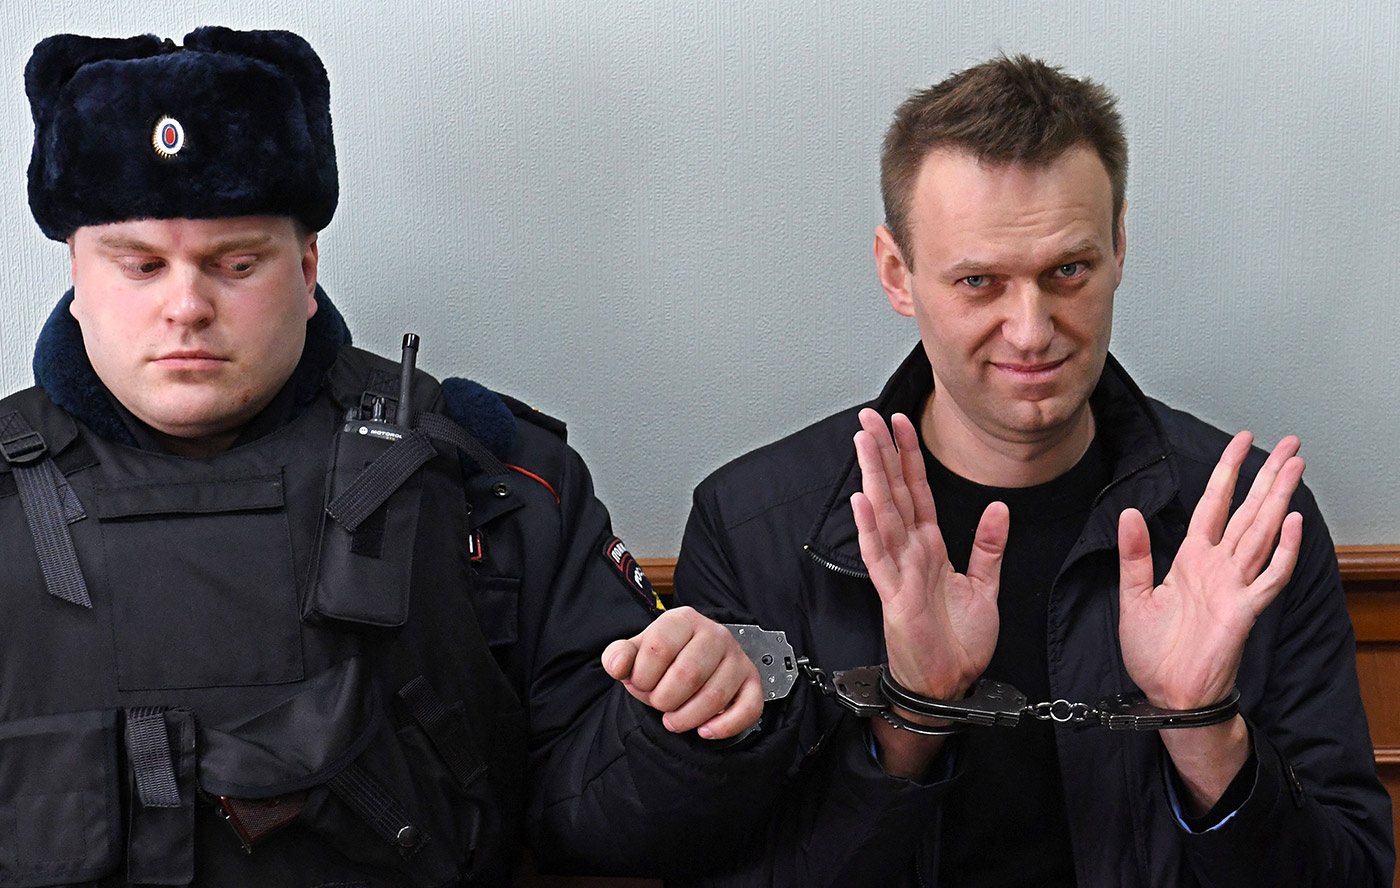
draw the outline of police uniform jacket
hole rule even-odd
[[[1245,647],[1237,681],[1258,764],[1255,781],[1242,807],[1212,831],[1193,834],[1177,819],[1169,796],[1166,755],[1156,734],[1070,726],[1057,727],[1057,745],[1078,885],[1091,886],[1388,886],[1394,865],[1389,797],[1378,781],[1356,679],[1353,633],[1344,604],[1332,540],[1309,490],[1300,487],[1291,506],[1303,515],[1302,551],[1290,582],[1258,620]],[[677,601],[785,631],[799,654],[828,671],[884,662],[881,606],[860,557],[850,497],[861,485],[851,440],[859,425],[854,406],[730,463],[698,485],[675,576]],[[977,740],[976,729],[951,741],[926,784],[885,776],[873,757],[866,725],[800,682],[792,698],[768,706],[765,723],[798,722],[786,783],[753,842],[706,885],[936,885],[940,800],[957,776],[957,748]],[[1165,575],[1228,434],[1143,396],[1112,356],[1090,401],[1113,472],[1075,546],[1057,573],[1048,606],[1048,666],[1052,697],[1088,702],[1135,690],[1123,666],[1117,640],[1117,519],[1125,507],[1137,507],[1147,518],[1158,583]],[[904,362],[872,405],[887,419],[896,411],[915,417],[934,383],[921,345]],[[1256,449],[1242,471],[1236,506],[1265,459]]]
[[[508,881],[521,824],[545,867],[655,875],[694,872],[743,825],[737,815],[770,789],[763,742],[725,750],[663,730],[658,717],[602,672],[598,656],[610,641],[640,632],[659,610],[650,586],[611,526],[581,458],[564,442],[564,425],[463,379],[436,382],[420,373],[414,399],[420,412],[451,417],[476,441],[474,454],[433,440],[421,464],[381,507],[342,527],[324,517],[342,464],[365,471],[373,456],[343,411],[394,377],[395,365],[352,347],[342,319],[319,290],[302,360],[284,391],[229,451],[204,460],[156,452],[95,378],[64,298],[42,333],[34,364],[40,385],[0,402],[0,416],[20,416],[44,443],[11,425],[0,475],[0,534],[7,618],[0,630],[0,885],[432,885]],[[35,528],[32,481],[45,465],[68,530]],[[71,537],[86,587],[77,593],[49,560]],[[222,797],[242,801],[243,836],[221,818]]]

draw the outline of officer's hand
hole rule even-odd
[[[694,729],[705,739],[721,739],[733,736],[757,721],[763,712],[763,695],[757,671],[728,629],[686,606],[664,612],[636,637],[615,641],[604,650],[601,661],[609,675],[620,681],[635,698],[663,713],[662,721],[667,729],[678,733]]]
[[[997,600],[1001,562],[1009,531],[1009,511],[1003,503],[990,503],[980,520],[966,575],[956,573],[948,560],[915,429],[906,415],[893,415],[893,441],[879,413],[869,408],[860,411],[861,430],[854,439],[864,489],[852,497],[861,553],[881,600],[889,667],[896,681],[917,693],[940,699],[959,699],[986,668],[995,648],[999,627]]]
[[[1149,535],[1142,515],[1133,508],[1121,513],[1119,525],[1120,579],[1120,638],[1126,671],[1154,706],[1178,709],[1203,707],[1222,700],[1234,686],[1244,645],[1255,620],[1289,580],[1300,549],[1302,518],[1286,510],[1304,469],[1297,437],[1287,436],[1275,447],[1239,508],[1229,517],[1229,509],[1238,474],[1253,437],[1242,431],[1228,444],[1194,512],[1184,540],[1162,584],[1155,586]]]

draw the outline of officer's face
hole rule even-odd
[[[302,238],[289,217],[241,217],[206,220],[177,219],[139,220],[80,228],[70,239],[75,297],[70,311],[81,326],[87,354],[99,378],[128,410],[164,436],[174,452],[193,454],[215,452],[230,445],[239,428],[267,405],[293,372],[303,349],[306,321],[315,311],[314,291],[318,256],[315,233]]]
[[[925,419],[946,430],[952,422],[964,439],[985,445],[1054,443],[1070,434],[1093,432],[1087,401],[1100,375],[1109,346],[1114,291],[1121,279],[1124,251],[1123,219],[1113,220],[1110,179],[1094,151],[1076,147],[1045,167],[986,165],[964,152],[935,151],[923,162],[910,205],[912,272],[884,227],[877,234],[876,255],[881,280],[895,310],[916,319],[935,377],[935,394],[925,410]]]

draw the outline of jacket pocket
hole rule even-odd
[[[489,647],[495,652],[515,644],[518,638],[518,616],[521,579],[499,576],[478,576],[472,584],[471,595],[479,628]]]
[[[119,686],[122,690],[219,687],[287,683],[302,678],[300,619],[281,474],[273,473],[174,482],[161,480],[98,488],[96,510],[102,532],[107,585],[110,594]]]
[[[122,858],[122,834],[118,786],[116,713],[112,711],[89,711],[29,718],[0,724],[0,888],[71,885],[95,880],[116,871]]]

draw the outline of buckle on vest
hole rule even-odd
[[[30,465],[43,459],[47,452],[46,445],[42,437],[38,432],[28,431],[0,441],[0,453],[10,465]]]

